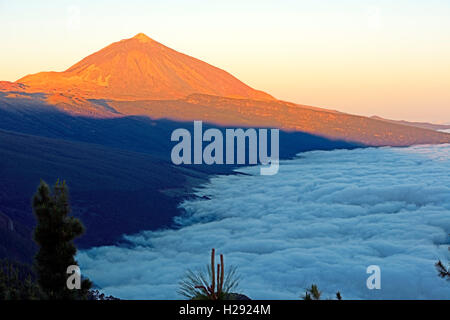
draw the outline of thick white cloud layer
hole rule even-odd
[[[188,268],[201,268],[208,262],[211,247],[225,255],[225,263],[236,265],[242,278],[239,291],[255,299],[298,299],[306,287],[316,283],[326,296],[331,298],[338,289],[346,299],[450,299],[450,284],[438,277],[434,265],[438,259],[449,260],[450,207],[450,145],[403,148],[374,148],[353,150],[317,151],[301,154],[298,159],[281,162],[279,174],[272,176],[260,176],[258,167],[242,169],[247,175],[218,176],[196,193],[200,196],[208,196],[210,200],[195,200],[182,203],[188,215],[176,219],[179,229],[146,232],[127,237],[131,244],[126,247],[109,246],[94,248],[80,253],[78,257],[83,272],[103,288],[106,293],[128,299],[178,299],[178,282]],[[370,265],[379,265],[381,269],[381,290],[369,290],[366,286],[366,268]]]

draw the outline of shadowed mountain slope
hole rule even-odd
[[[192,132],[194,124],[190,121],[170,120],[164,118],[154,119],[144,116],[119,116],[103,118],[75,115],[64,111],[39,99],[13,98],[5,98],[5,93],[0,93],[0,129],[18,132],[38,136],[75,141],[91,143],[124,150],[146,153],[169,162],[171,150],[176,143],[171,141],[171,133],[178,128],[186,128]],[[351,148],[362,145],[322,137],[302,132],[296,132],[280,131],[280,155],[284,158],[291,157],[299,152],[320,149],[327,150],[337,148]],[[213,123],[203,122],[204,131],[211,127],[215,127],[223,130],[227,128]],[[226,169],[218,165],[213,172],[229,172],[230,168]],[[214,166],[206,166],[201,169],[210,172]],[[98,108],[104,108],[100,104]]]
[[[182,195],[186,193],[191,186],[207,179],[206,174],[196,170],[174,166],[167,162],[147,154],[106,147],[100,145],[34,136],[8,131],[0,130],[0,173],[2,177],[0,188],[0,230],[4,230],[0,237],[0,258],[6,254],[21,259],[25,257],[31,258],[30,250],[34,248],[31,239],[31,230],[35,222],[31,208],[31,198],[42,178],[51,185],[59,178],[67,181],[70,191],[72,207],[74,215],[81,218],[87,229],[87,233],[76,242],[83,247],[113,243],[126,233],[135,233],[145,229],[151,229],[171,225],[173,216],[178,215],[177,205]],[[165,195],[166,190],[173,190],[169,196]]]
[[[174,129],[183,127],[193,132],[192,122],[177,122],[166,120],[153,120],[146,117],[122,117],[105,119],[70,115],[50,105],[38,104],[34,98],[26,103],[26,99],[14,106],[0,102],[0,173],[2,177],[0,188],[0,257],[5,256],[25,261],[30,259],[35,248],[31,239],[31,234],[34,223],[31,207],[31,198],[41,178],[52,184],[59,178],[66,180],[69,186],[74,215],[82,219],[87,228],[87,233],[76,242],[82,247],[117,243],[123,234],[155,229],[171,225],[173,216],[181,214],[177,208],[180,201],[189,196],[192,187],[207,181],[209,174],[230,173],[234,166],[174,166],[170,161],[170,151],[175,142],[171,143],[170,136]],[[329,150],[337,148],[353,148],[357,146],[341,141],[334,141],[299,132],[280,132],[280,157],[285,158],[294,156],[297,152],[313,150]],[[205,123],[205,130],[211,126]]]
[[[182,100],[172,101],[141,101],[137,102],[113,101],[107,102],[117,113],[147,115],[153,118],[167,118],[179,121],[201,120],[223,126],[266,127],[273,127],[294,132],[303,132],[322,137],[332,139],[370,146],[407,146],[417,144],[429,144],[450,143],[450,135],[445,133],[372,119],[366,117],[353,115],[280,101],[259,101],[218,97],[195,94]]]
[[[76,126],[86,123],[86,118],[109,119],[112,124],[113,119],[128,118],[138,116],[146,121],[165,119],[172,120],[176,122],[191,122],[195,120],[201,120],[212,125],[224,127],[268,127],[279,128],[288,132],[301,132],[331,140],[346,141],[350,143],[368,146],[407,146],[417,144],[429,144],[450,143],[450,134],[396,123],[306,106],[280,101],[259,101],[244,99],[238,99],[196,94],[177,100],[158,100],[120,101],[101,99],[86,99],[64,96],[67,101],[57,103],[53,101],[55,96],[41,93],[11,92],[0,92],[0,110],[9,111],[4,116],[4,123],[9,123],[5,129],[15,130],[17,124],[12,120],[8,120],[13,113],[27,119],[33,118],[36,126],[41,121],[47,122],[46,126],[53,127],[52,123],[38,116],[41,111],[61,111],[65,114],[79,116],[80,121],[73,122],[71,126],[74,130],[72,135],[86,135],[86,131],[76,130]],[[150,140],[153,131],[150,126],[140,131]],[[121,130],[121,134],[128,135],[133,131]],[[30,121],[25,125],[33,125]],[[303,145],[299,140],[299,146]]]

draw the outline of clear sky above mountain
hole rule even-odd
[[[178,51],[188,54],[227,71],[254,88],[265,91],[280,99],[364,115],[377,115],[397,119],[443,122],[450,122],[450,2],[437,0],[425,1],[404,0],[398,1],[244,1],[142,1],[12,1],[0,0],[0,37],[2,44],[0,54],[0,80],[14,81],[28,74],[49,70],[62,71],[81,59],[111,43],[142,32],[154,39]]]

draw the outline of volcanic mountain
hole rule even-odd
[[[338,140],[370,146],[405,146],[417,144],[450,143],[450,135],[443,133],[393,122],[348,114],[330,110],[281,101],[264,92],[253,89],[223,70],[169,48],[140,33],[133,37],[112,44],[82,60],[63,72],[43,72],[26,76],[13,83],[0,82],[0,91],[6,92],[0,99],[10,105],[37,103],[51,107],[72,115],[102,118],[112,118],[130,116],[144,116],[153,119],[167,119],[185,122],[199,120],[221,126],[264,127],[276,127],[287,131],[302,132],[334,140]]]
[[[131,39],[127,39],[114,43],[87,57],[63,72],[43,72],[26,76],[16,81],[45,92],[61,92],[82,93],[84,97],[123,100],[154,100],[183,98],[194,93],[199,93],[227,97],[261,100],[274,100],[271,96],[265,93],[251,88],[228,73],[204,62],[169,48],[143,34],[139,33]]]

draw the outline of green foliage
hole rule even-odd
[[[312,283],[311,288],[307,288],[305,293],[302,297],[303,300],[320,300],[322,292],[318,289],[317,285],[313,284]]]
[[[34,232],[34,239],[39,246],[39,250],[35,257],[35,266],[38,278],[38,283],[48,299],[86,299],[90,288],[92,284],[88,279],[82,279],[81,290],[68,290],[66,283],[68,275],[66,272],[69,266],[77,264],[74,257],[76,253],[76,248],[73,243],[73,239],[80,236],[84,232],[84,228],[81,222],[77,219],[69,215],[70,209],[68,198],[68,191],[65,182],[61,182],[57,181],[52,191],[45,182],[41,181],[37,191],[33,198],[33,210],[37,220],[37,225]]]
[[[90,290],[87,297],[87,300],[93,300],[104,301],[121,300],[113,296],[107,296],[103,293],[102,293],[98,290]]]
[[[450,281],[450,268],[445,267],[443,263],[439,260],[435,265],[438,272],[439,277],[440,277],[449,281]]]
[[[76,248],[73,243],[73,239],[83,233],[83,226],[79,220],[69,216],[70,212],[67,187],[65,183],[57,182],[52,192],[42,180],[33,199],[33,209],[37,220],[37,224],[34,234],[34,238],[40,249],[35,258],[34,269],[29,265],[4,259],[0,261],[0,300],[28,300],[61,299],[113,300],[119,300],[112,296],[106,296],[97,290],[90,290],[91,282],[87,279],[82,280],[81,290],[68,290],[66,283],[68,276],[66,272],[69,265],[77,265],[74,256],[76,252]]]
[[[3,259],[4,260],[0,260],[0,300],[32,300],[41,299],[43,295],[35,279],[35,275],[34,274],[29,266]]]
[[[449,267],[445,267],[443,263],[439,260],[435,265],[438,272],[439,277],[440,277],[449,281],[450,281],[450,264],[449,262]],[[450,245],[448,248],[449,252],[450,250]]]
[[[311,287],[306,289],[305,294],[300,297],[304,300],[320,300],[322,296],[322,292],[319,290],[317,285],[313,284],[312,283]],[[337,300],[342,300],[342,296],[340,292],[338,291],[335,296]]]
[[[236,271],[236,267],[231,266],[225,271],[223,255],[220,255],[220,264],[217,264],[217,272],[216,274],[214,259],[215,261],[215,250],[212,248],[211,263],[207,265],[205,270],[200,270],[196,272],[189,270],[186,273],[185,279],[180,282],[180,288],[178,292],[182,295],[193,300],[230,300],[234,297],[243,295],[237,295],[232,292],[234,290],[238,287],[239,281]]]
[[[31,266],[14,261],[4,259],[0,259],[0,301],[5,300],[40,300],[47,299],[47,296],[43,293],[38,284],[36,279],[36,275]],[[87,300],[120,300],[112,296],[107,296],[98,290],[89,290],[87,296]]]

